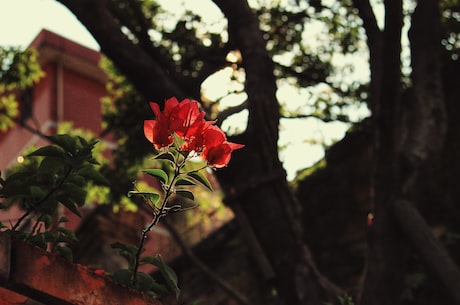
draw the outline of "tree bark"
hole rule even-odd
[[[219,180],[226,187],[226,202],[231,206],[236,204],[237,217],[247,218],[275,274],[274,280],[278,293],[285,304],[318,304],[333,299],[342,291],[326,280],[318,271],[307,247],[302,241],[299,207],[286,181],[285,172],[278,158],[278,141],[279,106],[275,95],[276,91],[275,78],[273,74],[274,67],[259,29],[257,17],[244,0],[231,1],[213,0],[228,18],[230,43],[240,50],[247,77],[246,84],[249,114],[247,130],[241,139],[247,147],[234,154],[231,166],[216,173]],[[243,216],[238,215],[240,210]]]
[[[161,59],[154,60],[140,45],[133,44],[121,30],[122,26],[109,10],[107,1],[77,0],[57,0],[67,7],[80,21],[88,30],[99,43],[102,53],[112,60],[117,67],[135,86],[148,100],[153,100],[161,104],[164,102],[165,97],[175,96],[180,99],[189,96],[177,83],[174,78],[174,71],[165,71],[165,67],[160,64]]]
[[[405,268],[408,251],[406,243],[401,238],[401,233],[391,212],[391,205],[398,196],[401,174],[401,169],[397,153],[398,117],[401,98],[401,73],[400,66],[402,17],[402,0],[395,1],[385,1],[385,28],[383,34],[383,49],[381,55],[381,71],[375,71],[379,76],[373,75],[381,83],[375,83],[371,88],[379,88],[377,92],[371,92],[371,96],[377,99],[374,105],[372,117],[374,124],[374,142],[373,149],[375,161],[374,176],[374,221],[370,232],[367,269],[361,300],[361,304],[383,305],[388,304],[399,304],[404,282]]]
[[[428,225],[418,211],[411,202],[404,200],[399,200],[394,202],[393,207],[394,214],[398,221],[399,226],[404,234],[410,241],[419,255],[432,276],[444,286],[453,303],[451,304],[460,304],[460,271],[450,256],[448,252],[440,242],[433,234]]]

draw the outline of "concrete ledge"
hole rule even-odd
[[[14,299],[9,304],[31,304],[64,305],[104,305],[109,304],[118,305],[163,305],[163,303],[129,288],[114,283],[110,278],[96,274],[84,266],[72,264],[65,260],[41,249],[20,241],[11,241],[11,253],[4,247],[5,239],[9,240],[9,236],[5,234],[0,234],[0,275],[3,279],[0,283],[0,299],[13,298],[20,300],[27,299],[27,303],[15,303]]]

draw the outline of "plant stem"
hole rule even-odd
[[[153,219],[147,227],[142,230],[141,239],[136,254],[133,268],[132,281],[134,287],[136,283],[136,277],[138,270],[140,261],[140,257],[145,241],[147,238],[147,234],[154,226],[158,224],[159,220],[165,215],[165,208],[170,196],[173,194],[173,189],[175,182],[175,180],[179,177],[180,173],[180,169],[184,164],[186,162],[182,162],[174,168],[174,175],[170,183],[166,186],[165,195],[162,202],[159,210],[152,215],[154,215]],[[177,159],[176,162],[177,165]]]
[[[22,221],[26,218],[33,212],[43,203],[51,197],[64,183],[70,175],[74,167],[70,167],[68,171],[67,171],[62,179],[59,183],[59,184],[54,187],[41,199],[33,206],[33,208],[27,210],[17,221],[11,229],[13,231],[14,231],[18,228]]]

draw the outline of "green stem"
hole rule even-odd
[[[142,230],[141,239],[136,253],[135,258],[132,277],[132,283],[135,288],[136,282],[136,277],[138,270],[140,261],[140,257],[145,241],[147,238],[147,233],[150,232],[153,226],[157,225],[159,221],[164,215],[165,208],[170,196],[173,194],[173,190],[175,183],[176,179],[181,175],[180,170],[185,164],[185,159],[177,165],[177,159],[176,159],[174,171],[174,175],[170,183],[166,187],[166,192],[158,212],[155,212],[153,219],[149,225]]]

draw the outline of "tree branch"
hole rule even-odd
[[[164,218],[163,223],[177,244],[181,249],[184,255],[189,258],[192,263],[204,274],[210,279],[216,283],[220,288],[241,305],[249,305],[250,303],[248,299],[235,289],[227,282],[210,269],[209,267],[200,260],[186,244],[182,239],[178,231]]]
[[[86,27],[98,42],[103,53],[112,60],[122,73],[126,75],[141,93],[148,99],[157,101],[163,104],[165,96],[175,96],[181,99],[188,96],[171,77],[166,75],[164,67],[151,57],[145,50],[134,44],[121,32],[121,25],[118,21],[112,14],[107,6],[106,1],[78,0],[57,0],[71,10],[75,15]]]
[[[393,213],[397,220],[400,227],[408,239],[416,249],[428,269],[434,276],[446,289],[454,304],[460,304],[460,270],[452,259],[447,251],[439,241],[433,234],[428,225],[413,204],[406,200],[397,200],[392,205]]]

